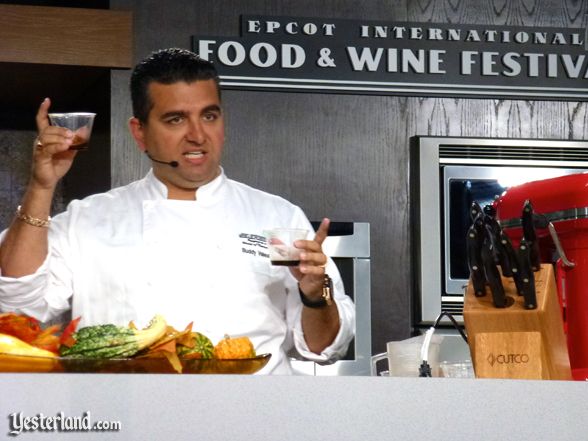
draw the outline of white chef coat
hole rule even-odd
[[[296,281],[287,268],[271,266],[263,231],[277,226],[307,228],[312,238],[312,227],[300,208],[280,197],[263,192],[227,178],[224,173],[198,190],[196,201],[167,200],[167,188],[150,172],[143,179],[107,192],[71,202],[65,212],[54,217],[49,230],[49,255],[35,274],[17,278],[0,276],[0,310],[22,312],[45,322],[71,308],[73,317],[81,317],[80,326],[107,323],[126,325],[132,320],[144,327],[155,314],[160,314],[173,326],[180,330],[193,321],[193,330],[207,334],[215,344],[225,335],[250,337],[258,354],[272,353],[271,360],[261,373],[289,374],[291,369],[286,353],[293,345],[304,358],[321,362],[334,360],[343,355],[354,333],[355,310],[352,301],[344,293],[341,278],[333,262],[329,261],[327,271],[333,279],[335,297],[341,324],[336,340],[319,355],[310,352],[304,340],[300,321],[302,308]]]

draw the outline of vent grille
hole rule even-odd
[[[451,301],[452,302],[442,301],[441,304],[441,310],[445,312],[449,313],[455,316],[462,316],[463,314],[463,309],[464,305],[463,301],[459,302]]]
[[[576,147],[570,146],[561,147],[528,145],[519,145],[514,146],[494,145],[439,145],[439,154],[440,158],[467,160],[470,159],[487,159],[506,161],[530,160],[535,161],[562,161],[569,162],[588,163],[588,150],[580,146]]]

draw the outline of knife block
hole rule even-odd
[[[478,378],[544,379],[559,380],[571,380],[570,364],[561,310],[557,295],[553,266],[549,264],[543,264],[540,270],[534,273],[538,308],[531,310],[525,309],[523,296],[519,296],[513,279],[502,277],[502,282],[507,299],[507,308],[496,308],[493,304],[489,286],[485,296],[476,298],[471,280],[468,284],[465,297],[463,316],[476,376]]]

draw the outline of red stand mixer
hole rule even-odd
[[[494,204],[496,211],[496,218],[505,232],[517,247],[523,235],[521,211],[526,201],[530,201],[533,207],[536,231],[542,263],[555,263],[557,288],[563,316],[572,373],[575,380],[588,380],[588,173],[580,173],[571,175],[531,182],[509,188]]]

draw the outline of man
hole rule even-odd
[[[136,66],[130,81],[134,117],[129,120],[130,130],[139,147],[153,161],[153,168],[143,180],[71,203],[66,212],[49,220],[50,206],[57,183],[71,168],[76,152],[69,149],[74,135],[68,130],[48,125],[49,99],[43,101],[37,115],[38,136],[35,147],[30,181],[13,223],[0,239],[0,309],[27,313],[44,321],[71,308],[74,317],[82,316],[81,325],[104,323],[127,324],[130,319],[143,324],[158,312],[179,329],[193,321],[193,329],[203,333],[216,342],[226,335],[249,335],[258,353],[273,353],[264,373],[291,373],[291,369],[286,353],[294,346],[300,355],[316,361],[331,361],[344,354],[354,331],[354,306],[345,294],[335,265],[323,254],[321,245],[327,235],[328,219],[323,220],[314,238],[295,243],[302,251],[300,265],[291,269],[271,266],[262,232],[276,226],[312,229],[301,209],[282,199],[228,179],[220,165],[224,139],[224,122],[217,74],[212,64],[181,48],[158,51]],[[326,272],[333,278],[332,303],[322,298]]]

